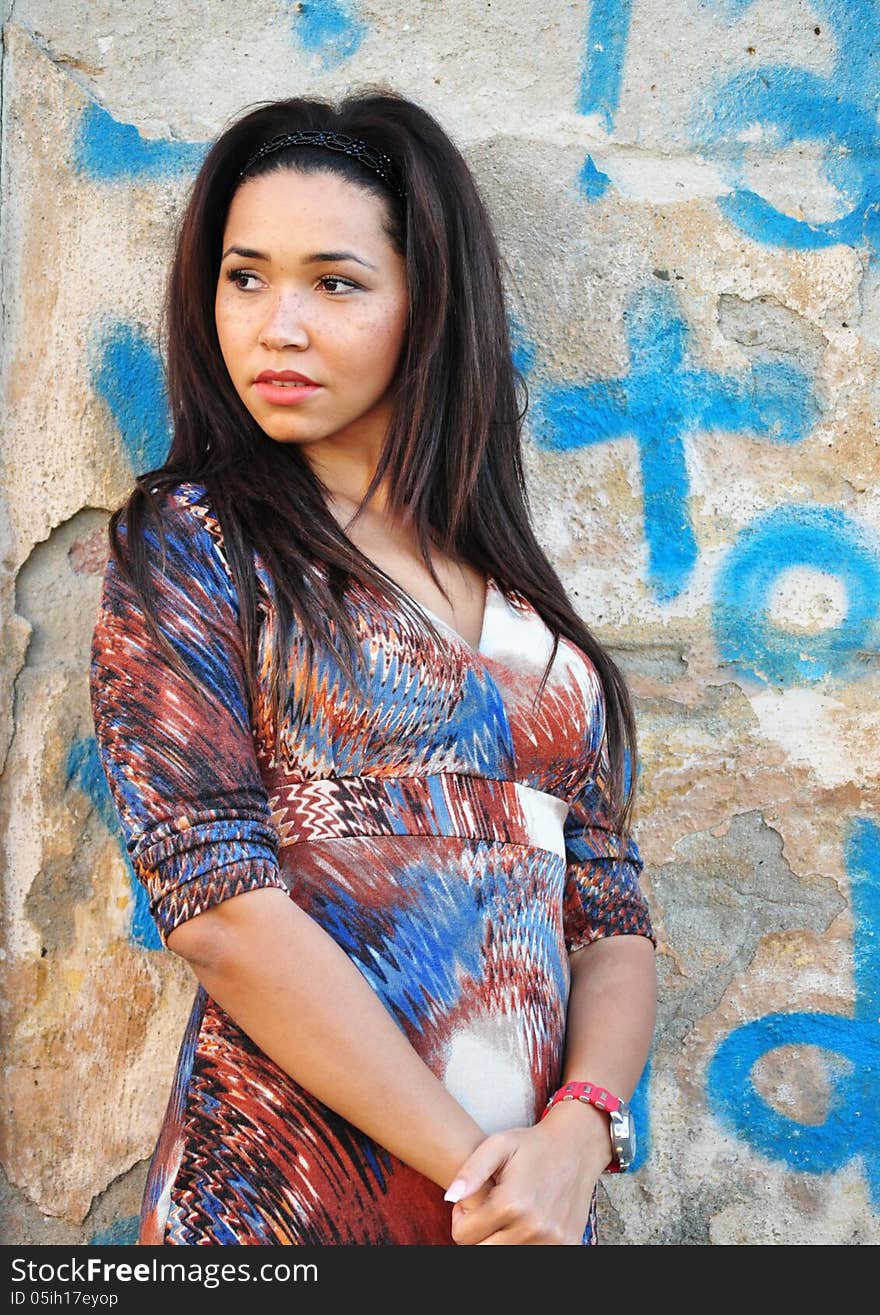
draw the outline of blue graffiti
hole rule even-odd
[[[635,1171],[642,1167],[649,1157],[651,1144],[650,1131],[650,1114],[649,1097],[652,1061],[649,1057],[635,1090],[629,1102],[636,1130],[636,1151],[631,1170]]]
[[[333,68],[348,59],[358,50],[366,33],[366,26],[354,16],[351,6],[335,0],[301,0],[290,5],[296,12],[293,29],[304,49],[318,56],[322,69]]]
[[[859,654],[870,648],[880,608],[880,560],[865,531],[834,506],[790,505],[767,512],[742,531],[716,577],[713,616],[716,643],[723,659],[758,680],[784,686],[813,684],[823,679],[850,680],[860,675]],[[768,614],[768,595],[783,571],[795,566],[806,566],[842,578],[847,592],[847,613],[840,624],[813,634],[793,633],[776,625]]]
[[[726,16],[729,17],[729,21],[737,20],[751,5],[755,3],[755,0],[708,0],[713,9],[721,9],[722,13],[726,11]]]
[[[128,855],[124,838],[101,764],[97,744],[94,736],[75,740],[69,749],[66,764],[66,778],[86,796],[111,835],[115,836],[127,866],[133,906],[129,935],[133,943],[146,949],[164,950],[154,921],[149,911],[149,903],[146,890],[135,874]]]
[[[106,404],[118,429],[124,450],[133,469],[141,472],[159,467],[166,461],[170,438],[170,425],[160,357],[145,336],[131,326],[121,322],[112,322],[101,331],[90,349],[90,370],[93,388]],[[147,949],[160,950],[164,948],[149,909],[147,892],[133,870],[100,762],[96,741],[92,738],[74,742],[69,751],[67,766],[68,779],[73,780],[90,800],[110,832],[116,836],[127,866],[134,904],[129,934],[132,942]]]
[[[587,155],[578,179],[578,186],[581,193],[587,200],[597,200],[604,195],[611,183],[610,177],[598,169],[591,156]]]
[[[852,1017],[814,1012],[774,1013],[734,1029],[722,1042],[708,1067],[707,1086],[710,1109],[719,1121],[765,1156],[810,1173],[831,1173],[861,1155],[874,1208],[880,1212],[880,1101],[876,1098],[880,1074],[880,826],[865,818],[855,818],[845,839],[845,859],[851,882],[855,1000]],[[750,1076],[754,1065],[765,1055],[780,1046],[818,1045],[838,1061],[830,1066],[831,1096],[827,1117],[822,1124],[802,1124],[778,1113],[758,1093]]]
[[[134,125],[118,121],[97,103],[91,102],[82,110],[73,141],[73,164],[77,171],[99,182],[110,183],[126,180],[155,179],[198,171],[211,142],[192,142],[166,138],[145,139]],[[366,26],[355,17],[351,6],[335,0],[302,0],[289,6],[296,11],[293,29],[304,49],[316,56],[323,69],[333,68],[351,57],[359,48],[366,34]]]
[[[90,369],[92,386],[108,407],[118,429],[128,458],[134,470],[142,472],[160,467],[167,458],[171,431],[161,361],[157,351],[143,334],[123,322],[114,322],[104,326],[92,347]]]
[[[86,1245],[94,1246],[137,1245],[140,1228],[140,1218],[138,1214],[117,1221],[93,1234]]]
[[[535,344],[530,338],[522,322],[516,314],[510,312],[508,318],[509,335],[511,344],[511,359],[515,369],[525,376],[532,370],[536,359],[536,351]]]
[[[582,69],[576,112],[585,115],[596,113],[600,115],[608,132],[612,128],[619,101],[622,82],[623,66],[631,18],[632,0],[592,0],[586,39],[586,56]]]
[[[568,450],[630,435],[638,442],[641,466],[645,531],[649,556],[648,579],[660,600],[676,597],[686,586],[698,555],[688,507],[689,488],[684,445],[685,437],[700,430],[747,431],[778,442],[791,443],[800,440],[813,424],[818,410],[807,377],[797,365],[783,362],[758,363],[739,375],[711,371],[688,359],[688,329],[677,313],[672,292],[662,287],[638,292],[628,310],[631,371],[624,377],[581,384],[553,385],[534,400],[534,432],[540,445],[555,450]]]
[[[688,130],[695,145],[722,163],[730,189],[716,199],[720,208],[741,230],[759,242],[809,250],[841,242],[876,252],[880,235],[880,138],[877,119],[880,96],[876,34],[879,8],[877,0],[815,0],[826,30],[836,35],[833,69],[825,76],[785,64],[756,65],[721,81],[693,110]],[[843,213],[829,220],[811,220],[786,213],[746,184],[746,162],[750,139],[756,126],[762,130],[764,151],[812,141],[821,144],[824,173],[839,195]],[[591,8],[577,109],[580,114],[597,114],[611,133],[619,104],[633,0],[595,0]],[[715,8],[728,23],[738,22],[754,0],[716,0]],[[595,199],[587,186],[589,175],[581,181],[585,197]]]
[[[120,122],[96,103],[91,102],[82,111],[74,138],[73,155],[74,168],[87,176],[103,183],[145,178],[154,179],[195,170],[200,166],[207,145],[163,139],[144,139],[133,125]]]
[[[695,107],[692,123],[694,142],[710,150],[725,163],[734,190],[718,199],[719,206],[745,233],[759,241],[808,250],[840,242],[875,250],[880,236],[880,135],[877,123],[880,83],[878,79],[876,33],[878,14],[877,0],[817,0],[816,9],[836,38],[834,65],[827,77],[783,64],[755,66],[734,75],[714,90],[707,103]],[[743,168],[748,148],[745,133],[759,124],[771,149],[812,140],[822,144],[825,173],[841,198],[846,211],[836,219],[812,221],[786,214],[746,185]],[[736,20],[749,4],[727,0],[723,7]]]
[[[739,17],[744,11],[750,7],[754,0],[710,0],[714,7],[719,8],[723,11],[728,11],[730,17],[734,19]]]

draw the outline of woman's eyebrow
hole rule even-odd
[[[237,245],[230,245],[223,253],[221,259],[225,259],[229,254],[236,254],[244,258],[268,261],[270,259],[266,254],[256,250]]]
[[[352,260],[374,271],[378,268],[353,252],[341,251],[319,252],[303,257],[301,264],[305,265],[317,263],[332,263],[347,260]],[[252,249],[236,245],[232,245],[223,252],[222,260],[232,253],[247,259],[268,261],[270,257],[265,253]]]
[[[303,258],[302,265],[314,263],[329,263],[347,260],[351,260],[374,270],[378,268],[353,252],[339,251],[332,251],[328,252],[319,252]]]

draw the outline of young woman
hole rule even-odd
[[[90,685],[98,746],[132,861],[165,946],[188,961],[199,982],[142,1201],[141,1244],[595,1244],[596,1181],[632,1159],[626,1104],[645,1065],[654,1025],[656,941],[638,879],[643,860],[628,828],[636,766],[633,713],[622,675],[576,613],[528,523],[520,428],[498,253],[487,211],[462,156],[431,114],[389,91],[370,89],[338,105],[300,98],[262,104],[241,117],[212,144],[193,186],[177,240],[164,311],[173,442],[165,465],[142,476],[109,523],[111,549],[93,638]]]

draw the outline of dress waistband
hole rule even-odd
[[[420,835],[450,836],[506,842],[550,850],[565,859],[563,828],[569,805],[561,798],[514,781],[492,779],[457,773],[417,776],[381,777],[338,777],[286,784],[270,793],[270,804],[282,847],[310,841],[351,837]]]

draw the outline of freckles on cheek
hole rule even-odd
[[[217,319],[221,331],[236,333],[240,334],[246,330],[249,318],[245,309],[235,302],[234,304],[225,306],[221,305],[218,309]]]

